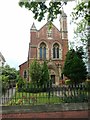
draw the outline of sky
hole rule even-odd
[[[34,20],[33,15],[32,13],[23,7],[22,9],[18,4],[19,0],[3,0],[1,1],[0,2],[0,51],[3,55],[5,57],[6,63],[7,64],[11,66],[9,67],[13,67],[17,69],[17,70],[19,69],[19,65],[23,63],[27,60],[29,44],[30,40],[30,29],[34,21],[37,29],[39,29],[48,21],[44,20],[40,22]],[[68,40],[71,41],[73,40],[73,28],[74,30],[73,24],[70,24],[71,17],[70,16],[72,10],[75,5],[75,2],[69,2],[64,8],[66,15],[67,13],[68,30]],[[60,28],[59,23],[59,19],[58,19],[54,21],[54,25],[59,29]]]

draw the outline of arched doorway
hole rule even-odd
[[[50,78],[51,80],[53,85],[58,85],[59,83],[59,75],[57,67],[54,63],[50,61],[48,64],[48,68],[50,73]]]
[[[52,84],[55,84],[56,82],[56,74],[54,70],[53,69],[49,69],[50,73],[50,78],[52,82]]]

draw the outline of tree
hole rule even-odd
[[[30,72],[31,82],[36,84],[39,85],[41,78],[41,72],[42,74],[41,70],[41,66],[40,65],[36,60],[35,58],[34,61],[31,63],[30,68]]]
[[[83,1],[77,5],[74,9],[73,16],[73,20],[75,21],[79,21],[80,16],[86,23],[87,30],[87,34],[84,33],[84,36],[88,35],[87,36],[87,46],[88,60],[88,65],[87,63],[88,69],[88,76],[90,79],[90,0],[87,1],[85,0]],[[82,28],[82,30],[81,33],[83,30]],[[80,20],[80,22],[81,22],[81,21]]]
[[[9,77],[8,78],[8,80],[13,80],[17,78],[18,71],[14,68],[12,68],[8,65],[5,65],[2,69],[1,67],[2,71],[2,75]]]
[[[77,48],[76,52],[74,49],[69,50],[66,56],[65,65],[64,63],[63,73],[67,78],[71,80],[73,84],[76,84],[81,83],[86,80],[87,74],[87,70],[85,64],[85,62],[83,60],[83,54],[84,54],[81,48]]]
[[[41,64],[35,60],[34,60],[30,66],[30,72],[31,82],[37,85],[41,85],[40,86],[47,84],[49,80],[49,72],[48,67],[46,61],[43,61],[45,62]]]
[[[74,9],[73,13],[72,11],[73,19],[74,20],[78,20],[80,17],[85,19],[88,23],[90,26],[90,0],[89,0],[86,2],[85,0],[81,0],[83,1],[78,4],[77,5]]]
[[[43,85],[47,84],[49,80],[49,72],[48,68],[47,63],[45,60],[44,63],[42,65],[42,72],[41,77],[40,84]]]
[[[85,42],[86,43],[88,39],[87,30],[86,31],[87,25],[87,21],[86,20],[82,18],[81,20],[80,18],[80,21],[75,22],[76,26],[76,30],[75,28],[74,32],[76,40],[78,38],[80,38],[78,39],[84,43]],[[73,19],[73,18],[72,17],[72,19]]]
[[[0,77],[0,81],[2,85],[1,87],[2,89],[2,93],[5,93],[8,88],[15,86],[18,73],[18,72],[15,68],[11,68],[9,65],[5,65],[5,66],[0,68],[1,72]]]
[[[55,0],[50,0],[49,5],[49,6],[48,8],[47,1],[48,0],[42,0],[44,1],[39,0],[41,1],[37,0],[32,1],[28,0],[20,0],[19,3],[19,4],[21,7],[24,6],[26,6],[24,7],[33,12],[34,16],[34,18],[38,20],[39,21],[43,20],[44,18],[45,20],[45,16],[47,12],[47,20],[51,22],[52,21],[57,18],[58,15],[61,14],[61,9],[63,6],[64,5],[68,4],[66,3],[68,2],[61,0],[63,1],[57,0],[57,2],[53,1]]]

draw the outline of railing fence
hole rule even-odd
[[[74,85],[62,85],[58,86],[46,85],[38,86],[40,85],[35,85],[29,86],[28,84],[26,85],[22,85],[17,88],[12,86],[12,87],[5,92],[0,99],[0,104],[7,105],[30,105],[47,104],[57,104],[57,103],[59,104],[63,102],[63,103],[80,102],[88,102],[88,91],[87,86],[83,85],[84,84]]]

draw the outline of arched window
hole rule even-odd
[[[59,58],[59,46],[56,42],[53,46],[53,58]]]
[[[46,59],[46,44],[45,43],[41,43],[40,46],[40,59]]]
[[[25,69],[23,74],[24,78],[27,78],[27,71]]]

